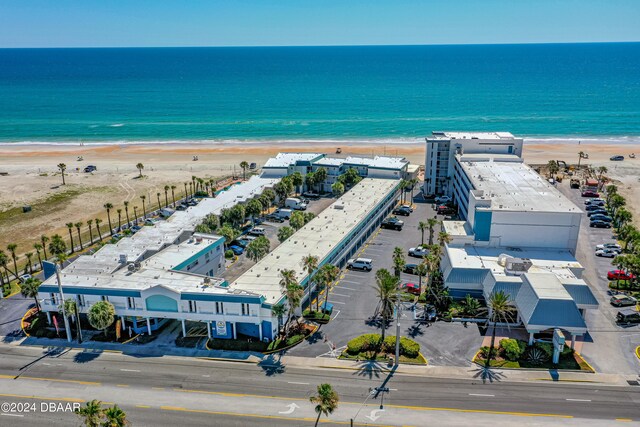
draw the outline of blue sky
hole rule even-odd
[[[252,46],[277,45],[442,44],[640,41],[640,0],[391,0],[387,1],[367,0],[190,0],[179,1],[167,0],[0,0],[0,47],[95,47],[118,46]]]

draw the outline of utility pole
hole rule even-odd
[[[396,299],[396,332],[395,355],[395,365],[396,369],[399,365],[400,347],[400,296],[398,292]]]
[[[71,337],[71,332],[69,322],[64,304],[64,297],[61,280],[60,275],[60,267],[56,262],[55,267],[56,275],[61,302],[62,311],[67,339],[68,342],[71,342],[72,338]]]

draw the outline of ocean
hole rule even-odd
[[[640,43],[404,46],[211,48],[0,49],[0,141],[4,143],[54,143],[224,141],[382,141],[386,143],[415,141],[435,130],[506,131],[535,140],[550,141],[571,139],[640,143]]]

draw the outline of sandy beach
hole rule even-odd
[[[113,203],[112,221],[117,222],[115,210],[122,207],[125,200],[130,201],[130,215],[135,204],[141,212],[141,195],[147,195],[147,209],[150,203],[157,206],[157,193],[161,193],[161,200],[164,204],[164,185],[176,185],[176,196],[184,192],[184,182],[190,181],[192,176],[203,178],[220,178],[232,175],[241,176],[240,161],[255,162],[260,166],[270,157],[281,151],[314,151],[333,154],[337,148],[335,143],[274,143],[99,145],[0,145],[0,173],[9,173],[0,177],[0,247],[5,248],[8,243],[18,243],[18,253],[33,252],[33,245],[42,234],[50,235],[57,233],[67,238],[66,223],[98,218],[103,219],[102,230],[107,230],[107,219],[103,205],[107,202]],[[575,141],[564,143],[525,144],[525,161],[530,164],[544,164],[551,159],[577,164],[579,150],[588,153],[589,159],[582,162],[595,167],[605,165],[609,170],[608,176],[621,182],[620,191],[627,196],[636,223],[640,223],[640,185],[640,159],[629,159],[628,155],[636,150],[640,153],[640,148],[632,144],[591,143],[579,145]],[[402,156],[417,164],[424,164],[424,144],[350,144],[341,143],[342,155],[385,155]],[[67,165],[66,185],[62,186],[62,180],[57,166],[60,162]],[[615,154],[625,155],[625,162],[611,162],[608,158]],[[144,178],[138,179],[137,163],[144,163]],[[88,165],[98,166],[95,173],[84,173],[83,168]],[[23,205],[33,206],[33,212],[22,214]],[[193,156],[197,156],[199,161],[193,161]],[[76,159],[82,155],[82,162]],[[84,230],[88,236],[86,224]]]

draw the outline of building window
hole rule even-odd
[[[216,314],[223,314],[224,310],[223,303],[221,302],[216,302],[215,305],[216,310]]]
[[[107,300],[108,302],[108,297],[103,295],[102,297],[101,295],[101,300],[106,302]]]
[[[51,293],[50,296],[52,305],[56,305],[57,303],[56,295],[53,293]]]
[[[250,314],[249,309],[249,304],[247,303],[241,303],[242,315],[247,316]]]
[[[196,301],[189,300],[188,302],[189,306],[189,313],[190,311],[192,313],[197,312],[197,305]]]
[[[135,309],[135,299],[132,297],[127,297],[127,305],[128,309]]]
[[[78,295],[77,297],[78,301],[78,305],[81,307],[84,307],[85,305],[86,304],[84,295]]]

